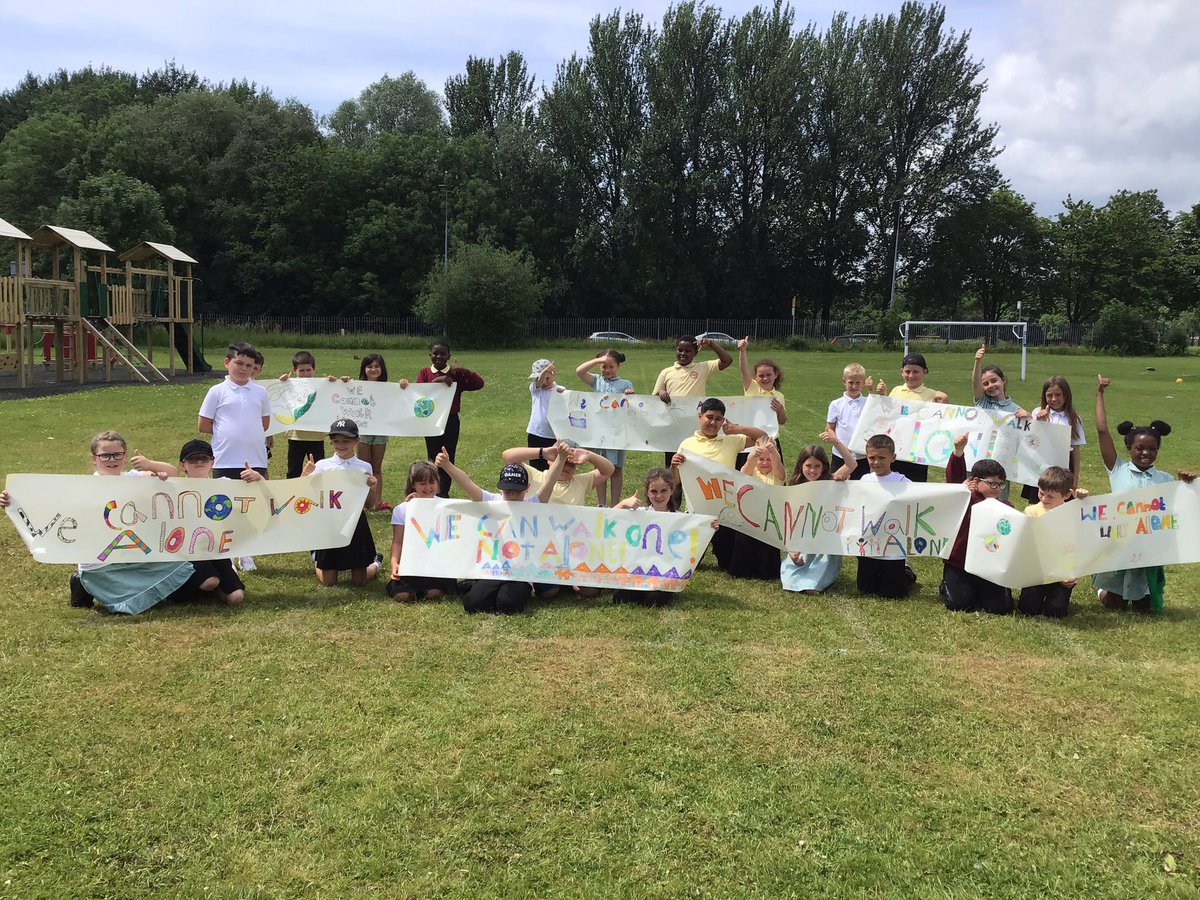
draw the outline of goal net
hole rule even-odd
[[[1028,332],[1028,323],[1021,321],[928,321],[910,320],[902,323],[899,328],[903,342],[905,356],[911,351],[919,352],[923,346],[934,344],[950,346],[957,342],[984,343],[990,348],[1006,344],[1019,345],[1021,357],[1020,377],[1023,382],[1026,378],[1026,363]]]

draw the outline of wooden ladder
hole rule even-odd
[[[120,331],[109,319],[103,318],[104,329],[97,328],[89,319],[84,319],[83,323],[87,330],[93,334],[98,342],[120,360],[134,375],[145,383],[151,383],[151,379],[125,355],[133,357],[156,377],[166,384],[170,382],[169,377],[160,370],[133,344]],[[106,371],[109,365],[109,359],[106,355],[105,360]]]

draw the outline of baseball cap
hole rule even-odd
[[[343,418],[333,422],[328,432],[329,436],[340,435],[357,439],[359,436],[359,430],[355,421]]]
[[[527,490],[529,486],[529,475],[525,468],[518,464],[507,464],[502,469],[498,482],[498,490]]]
[[[903,357],[901,365],[901,369],[906,366],[913,365],[928,369],[924,356],[919,353],[912,353]]]
[[[179,457],[179,461],[184,461],[194,456],[203,456],[207,458],[213,458],[214,456],[210,443],[200,439],[193,439],[188,441],[182,446]]]

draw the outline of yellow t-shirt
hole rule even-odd
[[[904,383],[893,388],[888,396],[896,398],[929,402],[933,400],[936,390],[924,384],[919,388],[915,390],[909,389]]]
[[[1028,518],[1035,518],[1044,515],[1047,511],[1043,504],[1039,502],[1028,505],[1023,512]]]
[[[553,487],[551,496],[548,502],[553,504],[574,505],[578,506],[585,505],[586,495],[594,480],[594,471],[588,471],[575,474],[570,481],[557,481]],[[529,494],[536,494],[541,488],[546,474],[525,464],[530,479]]]
[[[705,396],[707,379],[720,369],[720,360],[699,361],[685,367],[677,363],[670,367],[664,369],[660,372],[651,393],[657,394],[665,389],[670,396]]]
[[[786,401],[784,395],[776,389],[765,391],[759,386],[757,382],[752,382],[750,386],[744,390],[744,396],[749,397],[764,397],[777,400],[786,408]]]
[[[700,431],[696,431],[693,436],[682,441],[677,452],[684,456],[697,455],[716,461],[730,468],[735,468],[737,455],[753,441],[745,435],[729,435],[721,432],[714,438],[705,437]]]

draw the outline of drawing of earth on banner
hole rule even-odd
[[[277,434],[292,428],[323,433],[336,419],[351,419],[358,425],[360,435],[378,435],[424,437],[440,435],[444,432],[454,392],[454,387],[441,384],[410,384],[402,388],[398,383],[330,380],[322,378],[291,378],[264,383],[273,409],[267,435]]]

